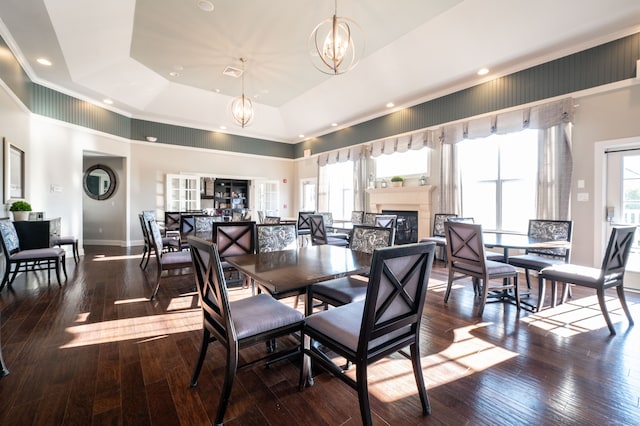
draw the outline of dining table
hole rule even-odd
[[[316,283],[344,276],[369,272],[372,254],[351,250],[344,247],[329,245],[315,245],[291,250],[257,253],[228,257],[224,260],[257,283],[259,287],[278,299],[291,296],[305,294],[305,315],[310,315],[313,309],[313,305],[308,287]]]
[[[571,243],[567,241],[550,240],[546,240],[532,237],[526,234],[505,233],[497,232],[483,231],[483,243],[486,248],[493,248],[502,249],[502,261],[508,263],[509,253],[510,250],[545,249],[570,249]],[[536,311],[537,306],[522,300],[519,302],[525,305],[527,310]],[[528,295],[531,293],[527,292],[520,295]],[[500,296],[504,298],[504,293]]]

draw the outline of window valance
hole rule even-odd
[[[572,98],[567,98],[562,100],[545,104],[492,115],[446,125],[436,131],[442,143],[454,144],[466,139],[484,138],[493,134],[504,134],[516,132],[527,128],[536,129],[547,129],[562,123],[568,123],[573,121],[574,103]]]

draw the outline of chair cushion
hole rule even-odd
[[[486,259],[492,261],[505,263],[504,260],[504,254],[500,253],[496,253],[488,252],[486,254]]]
[[[305,328],[314,330],[322,334],[327,336],[355,352],[357,349],[365,301],[361,301],[348,304],[335,308],[315,313],[305,318]],[[409,327],[405,327],[384,335],[369,342],[368,348],[372,348],[391,340],[402,334],[406,333]]]
[[[191,255],[189,251],[177,251],[175,252],[168,252],[163,254],[161,258],[162,263],[163,267],[169,266],[175,266],[182,265],[191,266],[192,262]]]
[[[486,260],[487,275],[495,275],[516,274],[517,272],[514,266],[507,264],[508,263]],[[480,274],[482,272],[481,269],[467,264],[463,264],[459,262],[454,262],[453,265],[460,270],[465,270],[476,274]]]
[[[65,255],[64,249],[57,247],[51,247],[53,248],[29,249],[20,251],[10,256],[11,261],[29,261],[43,259],[48,258],[52,258],[61,257]]]
[[[323,282],[313,285],[312,290],[313,294],[319,296],[326,296],[326,297],[336,301],[341,305],[365,300],[368,283],[368,279],[356,276],[347,276]]]
[[[600,278],[601,274],[601,269],[597,268],[583,266],[570,264],[560,264],[547,267],[540,271],[540,276],[547,280],[569,283],[595,288],[599,286],[603,282]]]
[[[441,246],[445,246],[447,245],[445,237],[433,236],[434,237],[429,237],[423,238],[419,241],[420,243],[427,242],[433,242],[437,244],[435,245]]]
[[[237,337],[239,339],[247,338],[267,331],[291,325],[298,322],[302,325],[305,316],[300,312],[276,300],[272,297],[266,294],[260,294],[258,295],[234,301],[229,304]]]
[[[509,256],[508,263],[516,267],[518,267],[535,270],[539,271],[546,267],[563,264],[565,263],[564,259],[556,258],[552,258],[546,257],[530,254],[523,254],[525,255]]]
[[[327,244],[332,245],[346,247],[348,247],[349,243],[350,242],[346,239],[330,237],[327,237]]]
[[[359,337],[364,306],[364,301],[352,303],[335,308],[319,312],[309,316],[305,320],[305,327],[310,328],[330,337],[338,342],[354,351],[356,350]]]
[[[67,236],[63,237],[59,237],[54,239],[53,241],[53,245],[61,245],[76,244],[78,240],[74,237],[70,236]]]

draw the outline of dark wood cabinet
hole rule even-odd
[[[248,208],[249,204],[248,192],[249,188],[249,181],[245,180],[219,179],[215,179],[214,190],[214,208],[221,209],[242,210]]]
[[[17,221],[13,223],[19,240],[21,250],[29,249],[46,248],[51,247],[53,239],[60,236],[61,218],[53,218],[39,221]]]

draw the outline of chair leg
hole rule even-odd
[[[76,264],[79,262],[79,255],[78,242],[76,241],[74,241],[73,246],[72,244],[74,260]]]
[[[228,403],[237,369],[238,359],[238,353],[231,347],[227,354],[227,363],[225,371],[225,376],[223,386],[221,391],[220,398],[215,421],[215,425],[222,425],[223,423],[224,416]]]
[[[64,253],[62,256],[61,262],[63,273],[65,277],[65,280],[69,279],[68,278],[66,268],[66,256]]]
[[[524,268],[526,269],[524,270],[527,286],[528,289],[531,289],[531,286],[529,273],[529,269]]]
[[[423,411],[423,414],[426,415],[431,413],[431,409],[429,400],[427,392],[425,385],[423,373],[421,365],[420,351],[418,346],[415,342],[414,344],[410,345],[410,351],[414,374]]]
[[[148,248],[146,244],[145,245],[143,248],[143,251],[141,259],[139,266],[144,269],[144,267],[142,266],[146,259],[148,252]]]
[[[447,287],[444,298],[444,302],[447,303],[449,298],[453,282],[453,272],[450,267],[449,270]]]
[[[21,263],[22,262],[17,262],[16,264],[15,262],[15,267],[13,271],[13,273],[8,283],[8,284],[10,288],[15,279],[19,270]],[[27,272],[27,267],[25,267],[25,276]]]
[[[60,258],[56,258],[55,261],[55,271],[58,284],[61,288],[60,269],[60,264],[65,260],[61,260]],[[50,275],[50,272],[52,264],[51,265],[52,260],[48,260],[48,275]]]
[[[488,283],[486,279],[482,279],[482,285],[481,290],[482,294],[479,303],[478,312],[478,316],[482,316],[484,308],[488,295]]]
[[[356,364],[356,375],[357,391],[362,421],[362,425],[372,425],[372,421],[368,391],[367,372],[367,366],[366,362],[360,362]]]
[[[546,284],[544,279],[539,275],[538,278],[538,301],[536,309],[536,313],[540,311],[543,305],[545,296],[545,290]]]
[[[208,347],[210,343],[210,333],[205,327],[203,330],[203,337],[200,351],[197,363],[192,376],[190,383],[190,387],[194,387],[197,386],[198,378],[205,358]]]
[[[0,291],[2,290],[9,281],[9,276],[11,268],[11,263],[9,262],[5,259],[5,264],[6,262],[4,275],[2,281],[2,283],[0,285]]]
[[[628,319],[630,325],[634,325],[634,322],[629,309],[626,302],[626,297],[625,297],[623,285],[621,284],[616,287],[617,292],[620,303]]]
[[[616,333],[615,328],[614,328],[608,311],[606,306],[605,297],[605,291],[602,287],[597,290],[597,295],[600,307],[608,327],[611,335],[615,335]]]
[[[154,300],[159,289],[160,282],[162,271],[162,270],[159,266],[158,268],[156,282],[152,293],[150,297],[150,300]]]

